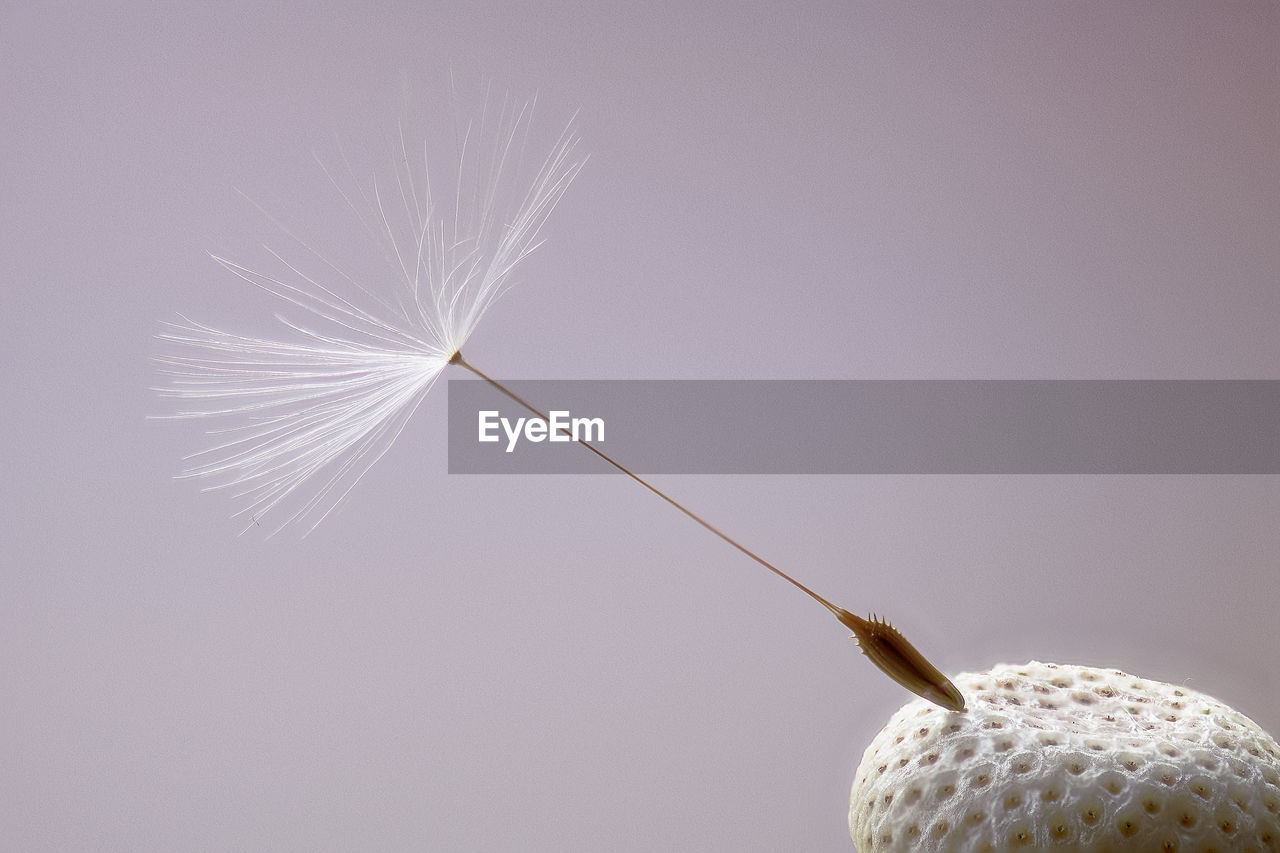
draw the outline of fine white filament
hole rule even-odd
[[[325,274],[311,275],[272,250],[284,273],[269,276],[220,257],[213,258],[237,276],[283,300],[280,337],[264,338],[227,331],[181,317],[159,335],[166,351],[156,358],[167,381],[158,391],[185,404],[173,417],[212,419],[215,445],[188,457],[181,476],[206,480],[205,489],[232,490],[251,526],[274,510],[277,531],[296,523],[311,531],[335,508],[392,443],[440,373],[468,339],[489,306],[510,286],[513,270],[540,245],[539,231],[584,163],[573,155],[579,138],[569,126],[526,188],[511,186],[533,107],[502,108],[493,141],[475,140],[470,125],[464,130],[452,204],[442,209],[433,202],[426,154],[411,159],[401,130],[394,185],[342,196],[381,246],[389,268],[386,282],[354,281],[304,243]]]

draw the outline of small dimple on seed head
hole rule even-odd
[[[1229,787],[1228,796],[1232,803],[1243,812],[1247,813],[1250,797],[1250,793],[1241,787],[1233,784]]]
[[[1010,845],[1014,847],[1024,847],[1032,844],[1034,837],[1029,825],[1024,822],[1013,827],[1010,832],[1009,837]]]
[[[1140,828],[1140,819],[1132,814],[1122,814],[1117,819],[1116,826],[1122,836],[1129,837],[1136,835]]]

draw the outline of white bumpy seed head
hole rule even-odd
[[[988,672],[960,674],[954,681],[968,700],[968,713],[948,712],[920,698],[898,710],[864,753],[851,793],[849,827],[858,851],[964,851],[1056,849],[1086,851],[1219,851],[1280,851],[1280,745],[1250,719],[1211,697],[1183,687],[1139,678],[1114,670],[1033,662],[1022,666],[1000,665]]]

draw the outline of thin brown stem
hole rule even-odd
[[[743,554],[814,599],[854,632],[861,648],[871,661],[892,678],[913,692],[953,711],[964,711],[964,698],[950,681],[935,668],[895,629],[886,622],[875,619],[868,621],[835,605],[730,536],[589,442],[569,436],[574,441],[620,472],[628,477]],[[448,361],[467,370],[545,422],[550,422],[544,413],[509,388],[466,361],[459,350]]]
[[[737,541],[661,490],[635,473],[588,441],[570,438],[620,472],[648,490],[742,553],[790,583],[824,606],[837,617],[842,611],[836,606]],[[542,420],[547,421],[547,416],[527,401],[498,381],[490,377],[466,361],[459,352],[451,362],[468,370]]]

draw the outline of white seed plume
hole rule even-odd
[[[451,357],[461,349],[489,306],[510,286],[512,272],[538,245],[541,228],[583,164],[573,157],[578,138],[569,127],[524,192],[510,185],[533,107],[528,103],[519,109],[503,108],[494,140],[472,140],[470,126],[464,135],[452,208],[443,211],[433,204],[426,154],[412,158],[401,134],[400,155],[392,185],[343,197],[384,250],[388,273],[386,281],[356,282],[304,243],[321,273],[311,274],[272,251],[286,273],[274,277],[221,258],[214,258],[231,272],[284,301],[281,338],[263,338],[222,330],[182,317],[159,336],[167,351],[157,359],[168,381],[158,392],[189,404],[174,417],[217,419],[217,445],[188,457],[182,476],[207,479],[206,489],[232,489],[253,524],[292,497],[288,513],[275,529],[302,522],[313,530],[386,451]]]
[[[980,851],[1018,849],[1093,851],[1280,851],[1280,745],[1247,717],[1212,698],[1187,688],[1139,678],[1114,670],[1032,662],[1023,666],[1000,665],[985,673],[963,673],[954,679],[970,704],[968,713],[949,713],[922,700],[912,701],[895,714],[865,752],[851,792],[849,824],[858,851]]]

